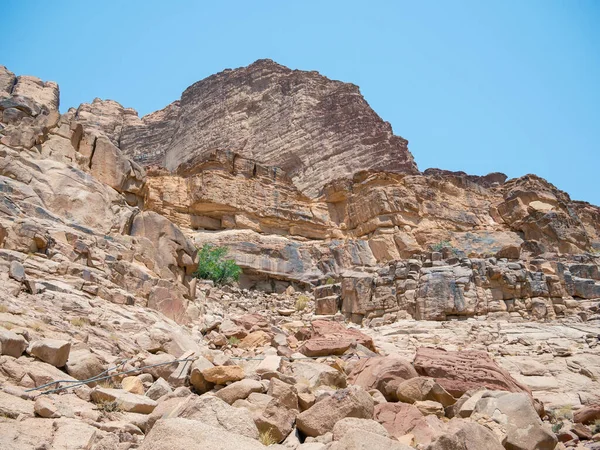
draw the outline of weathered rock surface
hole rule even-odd
[[[416,369],[423,375],[434,378],[445,390],[457,398],[469,390],[484,387],[488,389],[506,390],[512,392],[523,392],[530,393],[529,389],[512,378],[510,374],[496,364],[487,353],[474,351],[450,352],[443,350],[423,347],[418,349],[414,363]]]
[[[266,448],[256,440],[197,421],[180,418],[172,418],[158,421],[146,438],[140,448],[142,450],[169,450],[177,448],[181,449],[198,447],[217,450],[257,450]]]
[[[292,175],[300,189],[314,196],[328,181],[363,170],[383,169],[403,173],[418,173],[417,168],[407,148],[407,141],[394,135],[389,124],[382,121],[368,105],[355,85],[330,80],[314,72],[294,71],[268,60],[260,60],[247,67],[224,71],[191,85],[182,95],[181,100],[129,129],[125,127],[124,133],[127,138],[122,142],[123,150],[134,158],[143,153],[147,141],[152,155],[160,148],[164,157],[164,165],[171,170],[190,166],[204,159],[214,149],[231,150],[261,162],[276,165]],[[159,129],[161,142],[156,142]]]

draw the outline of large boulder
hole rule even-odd
[[[423,415],[414,405],[403,403],[384,403],[375,406],[374,411],[374,418],[377,422],[381,423],[390,435],[399,438],[409,433],[423,421]]]
[[[0,355],[5,355],[10,356],[15,358],[19,358],[27,348],[28,344],[26,340],[23,336],[10,331],[0,331]]]
[[[309,388],[313,389],[319,386],[332,386],[338,388],[345,388],[347,384],[346,377],[343,373],[323,363],[300,361],[294,361],[289,367],[289,371],[296,379],[299,383],[307,385]]]
[[[299,414],[296,420],[296,424],[299,430],[308,436],[319,436],[327,432],[332,431],[335,424],[340,420],[346,417],[353,417],[367,419],[373,419],[374,402],[372,398],[366,391],[359,387],[355,386],[351,386],[350,388],[338,390],[334,394],[319,401],[307,410]]]
[[[530,396],[524,393],[511,393],[503,391],[491,391],[484,394],[477,404],[471,417],[474,421],[480,418],[490,419],[502,425],[506,432],[505,448],[516,450],[553,450],[558,442],[554,433],[544,427],[535,409]]]
[[[239,434],[235,432],[226,431],[221,427],[216,427],[211,424],[195,420],[190,420],[182,418],[172,418],[159,420],[145,438],[139,450],[168,450],[201,448],[215,450],[257,450],[267,448],[256,440]]]
[[[421,375],[431,377],[449,393],[455,397],[459,397],[469,390],[484,387],[488,389],[503,390],[513,392],[524,392],[531,394],[530,390],[524,385],[515,380],[507,371],[496,364],[487,352],[477,351],[447,351],[442,349],[422,347],[417,350],[414,362],[414,366]]]
[[[359,429],[349,431],[339,440],[332,443],[331,446],[327,447],[328,450],[365,450],[369,449],[386,450],[412,450],[412,447],[375,433]]]
[[[333,440],[341,440],[346,434],[353,430],[361,430],[367,432],[376,434],[385,437],[389,437],[389,434],[385,428],[381,424],[374,420],[349,417],[340,420],[333,426]]]
[[[377,389],[389,400],[397,400],[397,390],[399,385],[404,381],[413,378],[418,377],[418,374],[412,365],[404,359],[396,356],[386,356],[361,359],[353,368],[348,377],[349,383],[363,387],[366,390]]]
[[[258,440],[259,434],[251,413],[244,408],[238,408],[231,406],[224,401],[216,397],[206,395],[202,396],[190,395],[169,413],[169,418],[183,418],[201,422],[216,428],[249,437]]]
[[[296,417],[298,412],[285,406],[278,399],[273,399],[269,403],[260,416],[256,418],[255,423],[260,433],[269,433],[276,442],[282,442],[292,431]]]
[[[41,360],[56,367],[64,367],[68,361],[71,345],[71,343],[67,341],[52,339],[41,339],[43,340],[33,342],[29,350],[29,353]]]
[[[437,402],[446,407],[453,405],[457,400],[452,396],[443,388],[431,378],[418,377],[406,380],[399,385],[396,392],[398,400],[403,402],[412,403],[419,401],[424,401],[428,400]]]
[[[101,388],[95,387],[91,394],[91,397],[94,402],[99,403],[115,402],[119,409],[126,412],[145,414],[150,414],[156,408],[157,404],[155,401],[145,396],[131,393],[121,389]]]
[[[495,434],[487,428],[477,423],[470,423],[461,421],[456,423],[450,422],[448,432],[437,437],[426,449],[429,450],[503,450],[504,448],[497,438]]]
[[[96,376],[105,370],[105,366],[99,357],[87,350],[83,349],[70,352],[66,367],[67,373],[78,380],[85,380]]]
[[[264,386],[260,381],[249,379],[244,379],[233,383],[219,390],[216,394],[217,397],[231,405],[237,400],[247,398],[252,392],[262,393],[264,390]]]

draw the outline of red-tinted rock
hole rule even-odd
[[[600,403],[597,404],[586,406],[578,410],[574,414],[574,421],[577,423],[589,424],[594,422],[596,420],[600,419]]]
[[[390,435],[398,438],[408,433],[419,424],[421,423],[424,417],[420,411],[413,405],[404,403],[384,403],[375,406],[374,413],[374,419],[383,425]]]
[[[317,356],[338,355],[342,354],[349,349],[352,345],[360,344],[374,351],[375,347],[372,338],[357,330],[347,328],[343,325],[337,322],[322,320],[317,320],[312,322],[312,330],[310,339],[306,341],[299,351],[308,356]]]
[[[397,400],[396,391],[399,385],[404,381],[418,376],[418,374],[411,364],[407,360],[394,356],[388,356],[384,357],[378,357],[361,359],[349,374],[348,379],[350,384],[358,385],[367,390],[374,389],[378,389],[389,400]]]
[[[487,353],[479,351],[467,351],[453,352],[440,349],[421,347],[417,351],[414,363],[415,369],[422,375],[434,378],[443,388],[455,397],[459,397],[469,390],[484,387],[491,390],[501,390],[513,392],[525,392],[531,395],[531,391],[525,386],[516,381],[508,372],[497,365]]]

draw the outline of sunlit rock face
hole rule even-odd
[[[184,91],[180,101],[142,119],[141,123],[124,126],[121,148],[139,162],[146,164],[160,164],[172,171],[193,161],[201,162],[216,149],[232,151],[263,164],[279,167],[289,174],[298,188],[309,196],[316,196],[325,184],[342,176],[348,176],[363,170],[383,170],[400,173],[419,173],[408,148],[406,140],[393,134],[390,124],[382,120],[369,106],[355,85],[331,80],[315,72],[292,70],[269,60],[259,60],[249,66],[233,70],[226,70],[196,83]]]

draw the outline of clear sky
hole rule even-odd
[[[576,199],[600,204],[600,0],[529,0],[317,1],[210,1],[159,0],[45,1],[2,0],[1,9],[3,37],[0,41],[0,63],[16,73],[33,75],[60,83],[62,111],[97,97],[113,99],[146,115],[177,99],[189,84],[224,69],[244,66],[260,58],[269,58],[295,69],[316,70],[329,77],[359,85],[365,98],[380,116],[391,123],[395,133],[407,139],[420,169],[435,167],[481,175],[498,170],[514,178],[532,172],[544,177]]]

